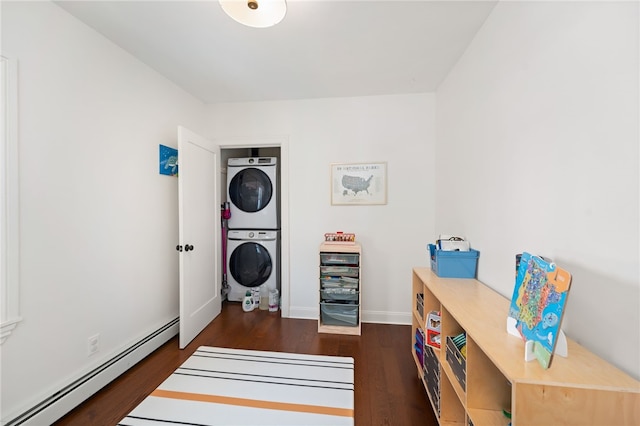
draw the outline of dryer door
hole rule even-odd
[[[245,212],[250,213],[255,213],[265,208],[269,203],[273,194],[273,189],[271,181],[265,172],[256,168],[246,168],[237,173],[232,179],[228,188],[230,200],[236,207]]]
[[[266,282],[273,270],[273,264],[271,256],[266,248],[260,244],[252,242],[248,242],[240,245],[234,249],[229,258],[229,272],[238,283],[246,287],[257,287]]]

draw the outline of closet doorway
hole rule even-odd
[[[290,314],[289,240],[289,158],[289,141],[287,136],[278,136],[274,137],[253,137],[231,138],[219,138],[215,140],[220,148],[220,163],[219,168],[221,175],[220,180],[221,186],[220,191],[222,202],[226,201],[227,163],[228,158],[251,157],[276,157],[278,161],[278,168],[280,227],[280,277],[281,299],[281,316],[287,318]]]

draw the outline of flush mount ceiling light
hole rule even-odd
[[[273,26],[280,22],[284,17],[286,13],[286,4],[285,0],[219,0],[221,6],[225,13],[238,22],[251,27],[262,28]]]

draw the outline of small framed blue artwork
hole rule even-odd
[[[178,150],[170,147],[159,144],[159,173],[163,175],[178,176]]]

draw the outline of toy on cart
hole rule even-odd
[[[441,348],[441,315],[439,311],[430,311],[427,317],[427,322],[426,326],[427,332],[426,340],[427,345],[437,348]]]
[[[355,244],[355,234],[351,233],[346,233],[339,231],[335,233],[325,233],[324,235],[326,244],[332,244],[351,245]]]

